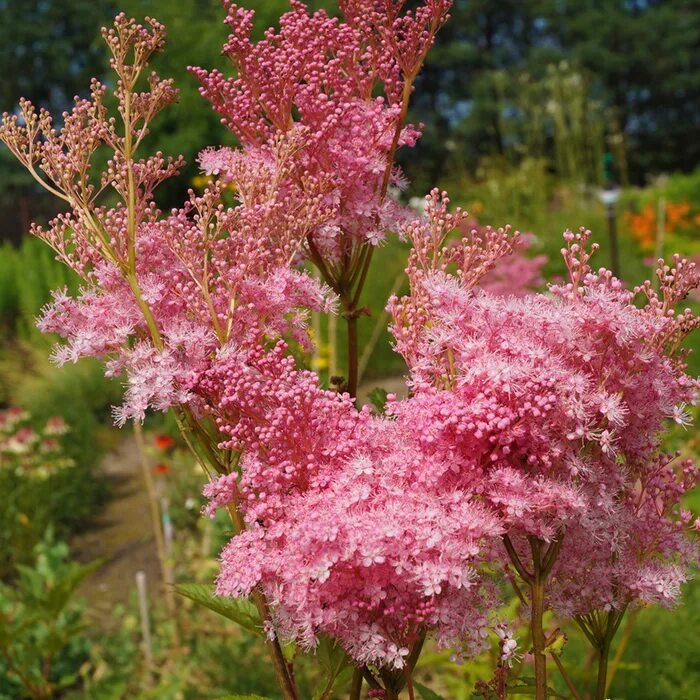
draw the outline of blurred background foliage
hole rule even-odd
[[[697,0],[455,0],[451,21],[443,31],[416,88],[411,118],[424,124],[422,141],[399,157],[410,183],[402,197],[408,202],[438,184],[482,223],[509,224],[533,234],[529,255],[546,255],[545,278],[561,275],[561,231],[581,225],[591,228],[602,246],[599,265],[611,264],[607,240],[611,219],[618,226],[621,276],[631,284],[649,277],[654,258],[676,251],[700,259],[700,6]],[[64,540],[78,544],[120,493],[102,465],[102,456],[132,438],[111,428],[110,407],[119,401],[120,382],[105,380],[97,361],[57,368],[48,361],[52,339],[38,333],[33,320],[55,287],[77,290],[77,282],[40,242],[27,236],[30,221],[46,219],[57,210],[7,154],[0,149],[0,408],[21,407],[32,430],[41,431],[51,417],[62,416],[70,430],[61,440],[62,467],[21,488],[13,460],[0,460],[0,595],[0,646],[8,652],[0,665],[0,698],[44,697],[131,698],[203,698],[234,692],[274,696],[274,687],[267,663],[251,635],[182,600],[175,618],[161,596],[151,594],[152,649],[146,658],[135,598],[98,614],[101,592],[80,580],[92,571],[75,566]],[[97,30],[118,11],[156,17],[168,27],[168,48],[153,64],[164,77],[175,77],[181,101],[155,122],[148,148],[185,156],[189,165],[158,196],[163,209],[179,205],[188,187],[203,187],[195,158],[203,146],[234,143],[198,91],[187,65],[228,68],[219,51],[227,33],[219,0],[0,0],[0,111],[11,111],[22,95],[60,115],[75,94],[85,94],[91,75],[107,79],[106,59]],[[686,588],[684,606],[676,610],[641,610],[619,637],[611,697],[620,700],[694,700],[700,687],[700,585],[694,582]],[[171,437],[169,447],[152,449],[147,456],[156,484],[154,499],[172,539],[168,554],[173,580],[210,583],[216,571],[216,555],[229,533],[225,521],[199,518],[201,478],[184,451]],[[393,239],[380,248],[363,297],[370,313],[359,325],[365,390],[403,374],[402,360],[392,351],[383,311],[389,294],[404,291],[405,244]],[[420,670],[422,680],[450,700],[469,699],[474,682],[488,677],[492,664],[489,655],[459,667],[447,655],[429,650]],[[345,366],[342,322],[313,319],[318,351],[306,359],[327,382]],[[257,11],[256,33],[275,23],[288,4],[286,0],[244,0]],[[668,444],[693,458],[700,450],[697,434],[678,429]],[[586,650],[572,629],[567,655],[573,668],[586,668]],[[620,187],[617,208],[609,212],[600,200],[601,187]],[[301,683],[311,697],[319,681],[310,665],[300,665]],[[169,419],[157,417],[151,426],[163,436],[176,435]],[[137,524],[146,540],[153,536],[148,517]],[[315,0],[308,5],[336,11],[333,0]],[[143,489],[137,466],[128,488]],[[700,372],[700,354],[689,356],[693,372]],[[8,659],[22,670],[33,691],[8,664]],[[127,546],[115,556],[131,557]],[[133,589],[129,580],[114,585]]]

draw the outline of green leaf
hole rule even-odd
[[[414,682],[414,686],[419,692],[423,700],[444,700],[444,698],[429,688],[415,681]]]
[[[562,633],[556,635],[554,639],[550,644],[545,647],[544,652],[546,654],[557,653],[555,654],[561,655],[568,640],[567,634]]]
[[[242,627],[263,637],[262,626],[257,610],[253,604],[247,600],[220,597],[213,594],[211,587],[205,584],[190,583],[176,585],[175,589],[179,594],[192,600],[196,603],[226,618],[235,622]],[[230,696],[241,698],[248,696]],[[256,696],[249,696],[254,700]]]
[[[322,634],[319,638],[319,642],[316,652],[316,656],[325,675],[325,682],[322,688],[318,689],[314,695],[312,700],[319,700],[328,696],[344,671],[349,669],[351,665],[349,660],[341,646],[334,640]]]
[[[334,682],[332,690],[340,693],[342,689],[349,685],[351,681],[354,672],[354,668],[352,665],[348,665],[339,673]]]
[[[319,643],[316,652],[316,656],[323,670],[328,674],[332,673],[336,674],[345,666],[350,663],[344,651],[337,641],[330,638],[325,635],[319,635]]]
[[[76,684],[80,675],[77,671],[72,673],[63,675],[58,679],[57,685],[61,688],[68,688]]]
[[[379,415],[383,415],[385,412],[385,408],[388,392],[384,388],[376,387],[369,393],[368,398],[376,410]]]
[[[286,662],[290,664],[293,663],[298,651],[297,646],[293,641],[289,641],[279,640],[282,651],[283,656]]]
[[[99,568],[102,564],[104,560],[99,559],[84,565],[80,565],[72,566],[67,575],[59,581],[49,592],[46,599],[46,604],[47,610],[55,616],[64,608],[81,582]]]

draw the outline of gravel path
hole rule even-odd
[[[146,572],[150,590],[154,591],[160,576],[156,548],[152,534],[148,500],[140,466],[137,446],[133,435],[125,429],[123,438],[118,447],[104,458],[95,478],[104,478],[111,482],[112,494],[88,531],[80,534],[72,542],[73,555],[80,561],[85,562],[100,558],[106,561],[82,586],[79,593],[87,599],[90,608],[107,620],[115,605],[127,602],[135,587],[135,576],[137,571],[142,570]]]

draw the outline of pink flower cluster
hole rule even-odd
[[[358,664],[401,669],[427,632],[465,655],[482,649],[488,627],[497,629],[504,665],[517,653],[514,639],[489,616],[498,588],[486,573],[515,561],[522,572],[529,567],[528,545],[558,542],[547,593],[550,605],[565,616],[675,599],[696,551],[687,538],[692,519],[679,503],[698,478],[695,467],[661,452],[661,438],[669,420],[685,426],[699,383],[687,375],[680,343],[699,323],[690,311],[675,308],[699,282],[694,263],[678,258],[658,270],[658,294],[649,282],[630,292],[606,270],[592,271],[587,231],[565,233],[568,280],[543,294],[513,294],[507,276],[527,277],[521,288],[538,285],[541,260],[525,264],[513,254],[520,234],[474,225],[437,190],[428,195],[424,218],[411,217],[385,195],[402,178],[392,162],[397,147],[414,143],[418,130],[404,125],[412,83],[449,8],[448,0],[428,0],[405,12],[403,0],[342,0],[343,21],[293,2],[291,11],[257,43],[250,41],[253,13],[226,2],[231,33],[225,49],[237,68],[235,78],[194,68],[205,95],[243,144],[240,149],[208,149],[200,155],[203,169],[221,180],[165,216],[153,202],[154,187],[177,172],[181,161],[137,154],[153,115],[176,98],[171,82],[151,76],[143,93],[134,88],[151,54],[163,45],[163,27],[151,20],[147,29],[120,15],[105,37],[113,56],[119,119],[109,117],[101,84],[54,129],[49,116],[23,101],[19,115],[4,115],[0,136],[37,180],[71,207],[45,230],[34,229],[86,282],[75,299],[60,290],[42,315],[41,327],[66,339],[55,355],[59,363],[93,355],[105,358],[109,375],[126,375],[125,404],[116,411],[116,421],[141,420],[148,409],[179,408],[219,478],[207,485],[208,513],[229,505],[240,530],[223,551],[218,590],[221,595],[261,597],[270,638],[289,637],[311,648],[321,632],[337,639]],[[409,399],[389,398],[384,416],[356,407],[352,396],[321,388],[318,376],[299,367],[288,343],[309,348],[306,320],[310,311],[332,312],[338,296],[350,329],[374,246],[393,227],[413,244],[407,268],[410,295],[389,302],[395,346],[409,367]],[[106,146],[114,155],[98,179],[90,171],[95,152]],[[298,265],[307,255],[319,267],[322,284]],[[235,190],[235,206],[223,203],[223,183]],[[99,203],[108,189],[119,204]]]
[[[274,604],[275,627],[280,634],[312,647],[320,630],[340,640],[358,662],[400,667],[413,642],[428,628],[435,629],[442,643],[464,646],[472,653],[482,647],[487,623],[486,608],[491,595],[475,573],[484,538],[500,532],[496,518],[461,489],[444,496],[437,491],[441,481],[437,464],[426,461],[417,446],[411,426],[371,415],[367,408],[358,411],[349,396],[321,389],[316,374],[298,369],[281,342],[271,353],[260,347],[251,353],[233,352],[222,356],[201,382],[200,392],[208,397],[221,432],[231,437],[223,446],[243,453],[240,481],[223,476],[205,488],[212,508],[230,503],[240,503],[249,527],[225,548],[217,588],[220,595],[246,596],[260,584]],[[445,463],[440,469],[447,473],[452,465]]]
[[[420,134],[415,127],[402,125],[412,84],[439,27],[444,23],[451,3],[447,0],[430,0],[401,15],[403,2],[362,0],[340,2],[344,22],[320,10],[310,15],[305,3],[293,0],[291,10],[280,18],[280,31],[268,30],[261,41],[251,41],[254,12],[225,0],[231,33],[223,51],[233,62],[237,75],[227,78],[220,71],[190,68],[201,82],[201,92],[239,139],[248,157],[267,159],[269,144],[281,138],[299,143],[294,168],[287,173],[289,186],[303,186],[308,177],[323,185],[325,203],[335,214],[315,230],[312,237],[314,248],[328,261],[337,264],[349,248],[366,242],[377,243],[405,217],[397,202],[385,198],[387,184],[401,185],[402,177],[392,162],[396,147],[413,145]],[[239,156],[229,148],[204,152],[201,159],[204,171],[237,182],[230,162]]]
[[[441,643],[472,653],[480,648],[493,594],[480,565],[507,560],[497,541],[506,533],[525,562],[528,537],[564,541],[548,595],[557,612],[567,615],[623,607],[636,602],[673,602],[696,550],[687,537],[691,516],[679,509],[680,496],[697,482],[696,468],[660,455],[660,435],[668,418],[685,423],[684,404],[693,402],[698,383],[688,377],[676,344],[697,322],[687,312],[671,315],[670,310],[696,281],[696,269],[680,260],[663,274],[662,300],[646,285],[647,304],[639,309],[628,291],[606,271],[591,272],[586,245],[589,233],[566,234],[565,260],[571,272],[570,283],[553,289],[551,294],[504,298],[478,290],[478,283],[513,246],[508,230],[472,231],[455,244],[446,242],[451,229],[459,229],[463,215],[447,213],[447,200],[434,191],[428,201],[427,218],[405,229],[414,244],[409,269],[411,296],[391,301],[397,346],[410,363],[412,396],[400,402],[390,397],[386,418],[355,411],[348,399],[318,389],[316,376],[296,369],[292,360],[261,355],[254,373],[249,360],[232,359],[214,395],[221,430],[234,438],[227,446],[244,450],[241,479],[228,496],[242,503],[250,527],[224,550],[218,593],[243,597],[260,585],[274,602],[277,630],[311,646],[319,630],[339,639],[357,662],[400,667],[419,634],[428,628]]]
[[[687,376],[680,342],[699,322],[688,310],[676,313],[674,308],[699,281],[695,265],[679,258],[659,271],[661,294],[657,296],[649,283],[629,292],[607,270],[592,271],[586,246],[589,232],[565,233],[566,247],[562,252],[570,274],[570,283],[551,288],[551,294],[502,298],[480,291],[476,286],[479,276],[507,249],[502,234],[492,232],[486,240],[462,239],[460,254],[443,242],[448,229],[457,226],[459,215],[448,215],[438,192],[431,193],[426,224],[414,224],[407,232],[415,244],[409,269],[411,296],[391,302],[397,347],[409,364],[413,397],[390,406],[391,412],[412,423],[423,448],[458,461],[461,477],[496,513],[525,561],[529,535],[549,542],[563,537],[562,553],[553,571],[552,601],[565,614],[624,606],[633,600],[668,602],[676,598],[679,584],[697,552],[685,536],[690,516],[680,511],[680,497],[698,480],[696,468],[660,454],[660,438],[668,420],[687,423],[686,405],[694,404],[699,382]],[[457,274],[446,273],[446,264],[458,261]],[[647,303],[639,308],[633,302],[640,293]]]
[[[223,552],[217,590],[220,595],[246,596],[259,584],[275,604],[274,614],[277,632],[311,648],[320,630],[338,639],[358,663],[401,667],[414,642],[430,628],[441,644],[457,647],[470,654],[483,648],[493,590],[477,575],[486,540],[502,532],[497,515],[475,499],[470,487],[445,489],[456,464],[448,460],[438,461],[422,450],[410,423],[371,416],[367,410],[356,411],[348,398],[318,389],[317,377],[295,369],[289,360],[282,372],[265,371],[242,382],[229,374],[224,381],[227,393],[237,395],[236,411],[245,416],[237,427],[223,426],[223,430],[237,433],[237,445],[247,444],[240,483],[232,484],[227,476],[213,483],[218,505],[227,489],[230,501],[242,502],[249,529],[234,538]],[[219,410],[230,411],[231,401],[221,401]]]
[[[114,355],[108,362],[108,373],[114,377],[126,372],[127,386],[124,403],[115,416],[120,424],[131,418],[142,420],[148,407],[163,410],[195,400],[191,389],[210,364],[214,352],[231,344],[254,345],[264,338],[289,334],[307,347],[306,320],[309,310],[331,310],[333,302],[328,290],[312,277],[290,267],[307,235],[327,214],[316,197],[275,188],[270,169],[283,170],[291,156],[286,147],[279,149],[265,166],[242,157],[237,164],[239,205],[231,208],[223,207],[217,187],[197,196],[191,193],[189,203],[169,216],[140,225],[135,240],[135,268],[140,291],[158,329],[161,347],[149,336],[146,320],[130,289],[130,280],[110,261],[95,262],[87,277],[92,284],[73,300],[58,290],[54,303],[44,309],[40,325],[43,331],[60,333],[68,342],[56,349],[55,357],[58,362],[75,361],[80,357]],[[127,342],[136,335],[136,344]]]
[[[73,209],[58,216],[47,230],[34,230],[88,283],[76,299],[57,290],[54,303],[42,310],[41,329],[62,335],[68,341],[54,352],[58,363],[89,356],[107,357],[109,375],[127,374],[125,404],[115,412],[119,423],[144,417],[145,411],[198,402],[191,389],[218,351],[233,345],[250,347],[288,335],[307,349],[306,318],[309,310],[330,310],[334,302],[329,290],[295,266],[312,248],[323,257],[324,278],[338,291],[341,279],[358,278],[363,249],[406,216],[394,201],[385,201],[386,185],[398,178],[392,167],[396,146],[415,143],[417,130],[402,125],[413,79],[447,14],[449,1],[431,0],[414,11],[401,13],[401,3],[356,2],[344,2],[345,23],[320,12],[311,15],[300,1],[282,19],[279,34],[270,30],[259,43],[249,41],[252,13],[227,2],[231,35],[225,49],[239,68],[236,79],[196,69],[205,93],[243,142],[241,150],[207,149],[201,155],[202,167],[236,187],[237,207],[224,206],[218,183],[165,217],[152,202],[156,185],[177,173],[182,160],[136,156],[151,120],[178,96],[170,81],[150,75],[147,90],[136,93],[133,89],[151,55],[164,45],[164,27],[154,20],[145,28],[121,14],[105,36],[119,80],[115,93],[123,124],[109,116],[104,100],[106,87],[94,81],[91,99],[79,101],[57,131],[49,115],[23,100],[19,115],[4,115],[0,136],[35,177]],[[90,175],[94,153],[103,146],[114,153],[97,186]],[[117,195],[117,205],[105,206],[98,203],[109,189]]]

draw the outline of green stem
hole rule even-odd
[[[533,536],[528,536],[532,557],[533,571],[531,575],[524,569],[510,540],[507,541],[506,547],[516,568],[520,567],[529,579],[529,583],[531,599],[531,629],[535,677],[535,700],[547,700],[547,684],[546,639],[543,628],[544,606],[544,599],[547,580],[559,552],[564,532],[560,532],[556,540],[543,550],[544,542]]]
[[[349,700],[360,700],[363,681],[363,676],[361,670],[356,667],[353,672],[352,682],[351,687]]]
[[[558,669],[574,700],[581,700],[581,697],[571,678],[559,657],[557,653],[551,653],[550,655]]]
[[[0,651],[6,663],[8,670],[15,674],[21,683],[30,694],[32,697],[41,698],[48,697],[48,695],[41,686],[36,686],[28,676],[22,672],[21,667],[15,664],[14,660],[7,647],[3,646],[0,646]]]
[[[415,696],[412,679],[412,673],[408,668],[404,668],[404,675],[407,689],[409,697],[409,700],[415,700]]]
[[[580,616],[575,616],[574,620],[584,634],[591,645],[595,648],[597,648],[597,642],[593,633],[589,628],[585,620]]]
[[[199,445],[203,448],[210,462],[210,466],[218,473],[227,473],[222,467],[224,461],[219,456],[217,447],[189,409],[186,406],[183,410],[187,424],[178,419],[178,426],[190,449],[199,461],[200,456],[189,438],[190,433],[197,436]],[[284,700],[298,700],[298,695],[295,684],[284,657],[279,641],[276,635],[271,639],[266,638],[265,644]],[[269,605],[262,591],[256,590],[251,595],[262,622],[271,620]],[[233,505],[226,507],[236,535],[245,529],[245,523],[235,498]],[[209,470],[203,464],[205,472],[209,475]]]
[[[362,266],[357,284],[355,288],[355,292],[351,304],[352,307],[357,307],[362,293],[372,259],[375,246],[371,246],[362,261]]]
[[[606,640],[601,646],[599,650],[598,672],[595,696],[595,700],[605,700],[607,687],[607,678],[608,662],[610,647],[610,641]]]
[[[614,610],[607,613],[606,625],[603,635],[599,638],[598,649],[598,671],[595,698],[595,700],[605,700],[609,684],[608,679],[608,667],[610,648],[614,637],[625,614],[626,607],[619,611]]]
[[[271,640],[267,638],[265,644],[272,660],[275,673],[283,695],[284,700],[298,700],[298,696],[294,682],[291,676],[280,645],[276,635]],[[261,620],[266,621],[270,621],[270,614],[266,599],[262,593],[255,591],[252,596]]]
[[[135,273],[136,215],[135,204],[136,196],[132,162],[133,153],[132,148],[131,100],[131,90],[124,84],[124,111],[123,118],[125,130],[124,141],[124,156],[127,175],[127,199],[126,203],[127,209],[127,259],[128,268],[130,275]]]
[[[140,309],[145,320],[154,344],[157,350],[162,351],[164,346],[161,335],[150,308],[147,303],[143,298],[141,291],[135,272],[133,273],[128,273],[126,277],[136,301]]]
[[[347,329],[348,368],[347,391],[354,398],[356,397],[358,384],[358,368],[359,364],[358,357],[357,316],[354,309],[346,315]]]
[[[505,547],[508,553],[512,563],[518,574],[525,582],[531,584],[533,581],[533,575],[526,570],[508,535],[504,535],[502,539]]]
[[[544,583],[539,575],[539,564],[535,568],[535,581],[531,587],[531,629],[533,644],[533,653],[535,672],[535,694],[536,700],[546,700],[547,694],[547,675],[545,647],[545,637],[543,627],[544,603]]]

